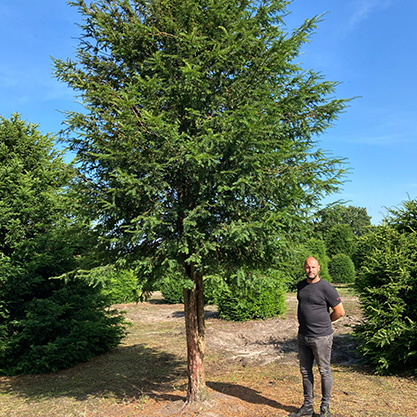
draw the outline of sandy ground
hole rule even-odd
[[[287,312],[284,317],[243,322],[231,322],[219,319],[216,306],[206,306],[206,354],[213,352],[220,353],[224,361],[218,365],[234,363],[241,369],[260,369],[269,364],[273,366],[288,365],[293,371],[291,376],[283,376],[290,379],[286,400],[281,403],[271,399],[276,395],[275,381],[262,388],[262,393],[256,389],[241,384],[217,383],[208,382],[210,393],[210,400],[197,406],[183,409],[184,399],[173,396],[169,401],[149,402],[141,413],[136,412],[135,415],[150,417],[175,417],[179,416],[190,417],[222,417],[283,416],[296,409],[294,406],[286,406],[293,395],[297,395],[290,386],[300,388],[296,342],[298,327],[296,316],[297,301],[295,294],[288,294],[287,299]],[[347,314],[333,324],[334,330],[334,342],[332,354],[332,364],[351,365],[358,361],[355,351],[355,342],[351,335],[352,327],[360,321],[360,312],[356,297],[344,297],[343,301]],[[180,330],[184,321],[183,305],[178,304],[172,305],[164,304],[160,295],[155,294],[151,300],[141,304],[141,308],[132,310],[126,305],[128,315],[132,320],[151,325],[157,322],[175,322]],[[219,370],[212,367],[211,371],[217,374]]]

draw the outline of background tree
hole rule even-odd
[[[386,222],[400,232],[408,233],[413,232],[417,232],[417,199],[410,199],[402,202],[402,203],[399,207],[393,208],[388,210],[388,215],[385,219],[385,223]]]
[[[342,253],[350,257],[351,257],[355,254],[357,245],[355,237],[352,230],[348,225],[344,224],[338,224],[333,226],[326,232],[325,237],[325,241],[328,255],[331,257],[337,254]]]
[[[39,134],[36,125],[24,123],[17,114],[8,119],[0,117],[0,374],[47,373],[84,361],[117,345],[124,333],[121,316],[108,311],[109,305],[101,295],[98,287],[92,287],[80,279],[52,279],[77,267],[75,255],[79,255],[82,248],[78,225],[72,221],[70,214],[70,202],[63,192],[73,175],[72,168],[63,162],[62,156],[53,149],[52,137]]]
[[[325,235],[327,230],[331,229],[333,226],[341,224],[347,225],[351,228],[353,233],[356,237],[360,237],[368,232],[371,225],[371,218],[367,213],[366,208],[363,208],[349,205],[348,207],[340,204],[336,204],[318,211],[315,215],[314,223],[315,225],[315,229],[323,235]]]
[[[206,394],[203,362],[205,346],[203,279],[205,275],[231,276],[243,271],[259,270],[279,264],[279,257],[288,254],[291,236],[302,232],[307,215],[323,196],[336,190],[343,172],[340,159],[329,157],[316,146],[315,137],[328,127],[347,103],[343,100],[329,99],[338,84],[322,80],[322,75],[300,68],[295,60],[317,23],[317,18],[309,19],[299,28],[288,34],[282,21],[288,1],[277,0],[268,2],[209,0],[123,0],[86,2],[80,0],[69,3],[78,8],[84,19],[81,38],[76,60],[55,60],[56,76],[78,92],[85,106],[85,113],[69,113],[67,119],[68,128],[77,134],[69,140],[71,149],[77,152],[80,171],[79,194],[85,198],[85,207],[94,216],[97,233],[109,256],[134,262],[140,275],[147,279],[178,274],[184,276],[184,300],[188,361],[188,402],[198,400]]]

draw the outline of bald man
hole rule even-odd
[[[331,353],[333,341],[333,332],[332,323],[345,314],[344,308],[338,293],[332,285],[319,277],[320,265],[316,258],[310,257],[305,260],[304,268],[306,279],[297,284],[298,316],[299,328],[297,340],[304,395],[304,403],[299,410],[289,415],[291,417],[313,416],[313,387],[314,383],[313,372],[313,362],[315,358],[321,377],[321,383],[322,395],[320,411],[320,417],[332,417],[329,410],[333,380],[330,365]]]

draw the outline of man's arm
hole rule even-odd
[[[342,302],[339,303],[339,304],[334,307],[332,307],[332,312],[330,315],[331,321],[333,322],[337,320],[344,315],[345,315],[345,311]]]

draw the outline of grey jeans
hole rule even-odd
[[[322,394],[321,407],[328,407],[330,403],[333,379],[330,367],[332,345],[333,343],[333,334],[321,337],[307,337],[299,334],[297,339],[300,364],[300,369],[302,377],[304,398],[304,404],[308,406],[313,406],[313,401],[314,393],[313,388],[314,384],[313,369],[313,362],[316,361],[321,377],[321,388]]]

